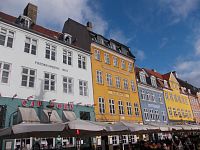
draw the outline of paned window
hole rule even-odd
[[[13,46],[14,34],[16,34],[12,31],[10,31],[6,29],[1,27],[0,30],[0,45],[12,48]]]
[[[151,76],[151,82],[152,86],[157,87],[156,78],[153,76]]]
[[[9,80],[11,69],[11,64],[4,62],[0,62],[0,77],[1,83],[6,83],[7,84]]]
[[[56,79],[56,75],[51,73],[44,73],[44,90],[55,91]]]
[[[99,50],[95,50],[95,58],[96,60],[100,60],[100,51]]]
[[[138,73],[140,74],[140,80],[142,83],[146,83],[146,78],[144,73],[142,72]]]
[[[63,50],[63,63],[68,65],[72,65],[72,52],[67,50]]]
[[[102,72],[98,70],[96,72],[96,77],[97,83],[102,84],[103,84]]]
[[[88,96],[88,82],[87,81],[79,80],[79,94],[83,96]]]
[[[118,67],[118,58],[114,56],[113,59],[113,65],[116,67]]]
[[[132,106],[130,102],[127,102],[127,109],[128,115],[132,115]]]
[[[115,114],[115,107],[114,100],[113,99],[109,99],[109,104],[110,110],[110,114]]]
[[[63,77],[63,92],[66,93],[72,94],[73,92],[73,78],[69,77]]]
[[[120,115],[124,114],[124,108],[123,103],[120,99],[118,102],[119,112]]]
[[[128,90],[128,80],[126,79],[124,79],[124,89],[127,90]]]
[[[142,100],[145,100],[145,91],[143,89],[141,94]]]
[[[128,70],[130,73],[133,69],[133,64],[132,63],[128,63]]]
[[[29,37],[26,37],[24,49],[24,52],[29,53],[35,55],[36,55],[37,51],[37,40]]]
[[[108,53],[104,53],[104,59],[106,64],[110,64],[110,58]]]
[[[78,67],[84,69],[86,69],[86,57],[81,55],[78,55]]]
[[[139,114],[139,107],[138,103],[134,103],[135,114],[138,118]]]
[[[101,97],[100,96],[98,100],[99,104],[99,110],[100,114],[104,114],[105,112],[105,103],[103,98]]]
[[[134,91],[135,91],[135,85],[134,81],[131,81],[131,90]]]
[[[149,121],[149,113],[147,108],[142,109],[144,110],[144,117],[146,121]]]
[[[119,88],[120,88],[120,77],[117,76],[116,79],[116,87]]]
[[[35,85],[36,71],[33,69],[23,67],[22,70],[22,77],[21,86],[30,87],[32,87],[32,89]]]
[[[121,65],[122,69],[126,69],[126,67],[125,60],[121,60]]]
[[[46,51],[45,58],[52,60],[56,60],[56,46],[46,43]]]
[[[106,74],[106,78],[108,86],[112,86],[112,75],[110,74]]]

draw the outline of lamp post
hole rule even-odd
[[[49,108],[47,112],[48,116],[48,121],[50,124],[51,120],[50,120],[52,113],[52,108],[55,106],[53,105],[51,103],[45,107]]]

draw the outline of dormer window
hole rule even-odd
[[[146,77],[144,72],[140,72],[139,75],[140,73],[140,80],[142,83],[146,83]]]
[[[71,43],[72,39],[71,41],[72,37],[70,34],[64,33],[63,37],[63,41],[68,44],[72,44]]]
[[[30,18],[26,16],[20,15],[19,19],[19,23],[24,27],[29,28],[31,24],[31,19]]]
[[[168,88],[168,84],[166,80],[164,80],[164,85],[167,89]]]
[[[110,43],[111,48],[115,50],[116,50],[116,45],[114,43]]]
[[[151,82],[152,86],[157,87],[156,78],[153,76],[151,76]]]
[[[191,90],[189,89],[188,88],[188,93],[191,94]]]

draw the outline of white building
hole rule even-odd
[[[37,15],[37,7],[31,4],[30,4],[24,9],[24,14],[17,18],[0,12],[0,92],[2,97],[12,97],[14,96],[25,99],[29,98],[48,101],[56,98],[56,102],[63,103],[70,102],[93,105],[93,95],[91,67],[90,53],[89,50],[84,50],[74,46],[75,39],[68,34],[56,32],[35,24]]]

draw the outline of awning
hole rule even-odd
[[[13,123],[16,124],[23,122],[35,123],[39,123],[40,121],[39,117],[38,117],[36,112],[34,108],[19,107],[17,113],[16,120],[15,118]]]
[[[72,111],[63,111],[63,117],[62,118],[64,122],[75,120],[77,119],[77,118],[74,112]]]
[[[48,112],[50,111],[51,113],[50,118],[50,122],[53,123],[61,123],[62,121],[58,114],[56,110],[51,110],[44,109],[42,114],[41,115],[41,122],[44,123],[49,123],[49,117]]]

